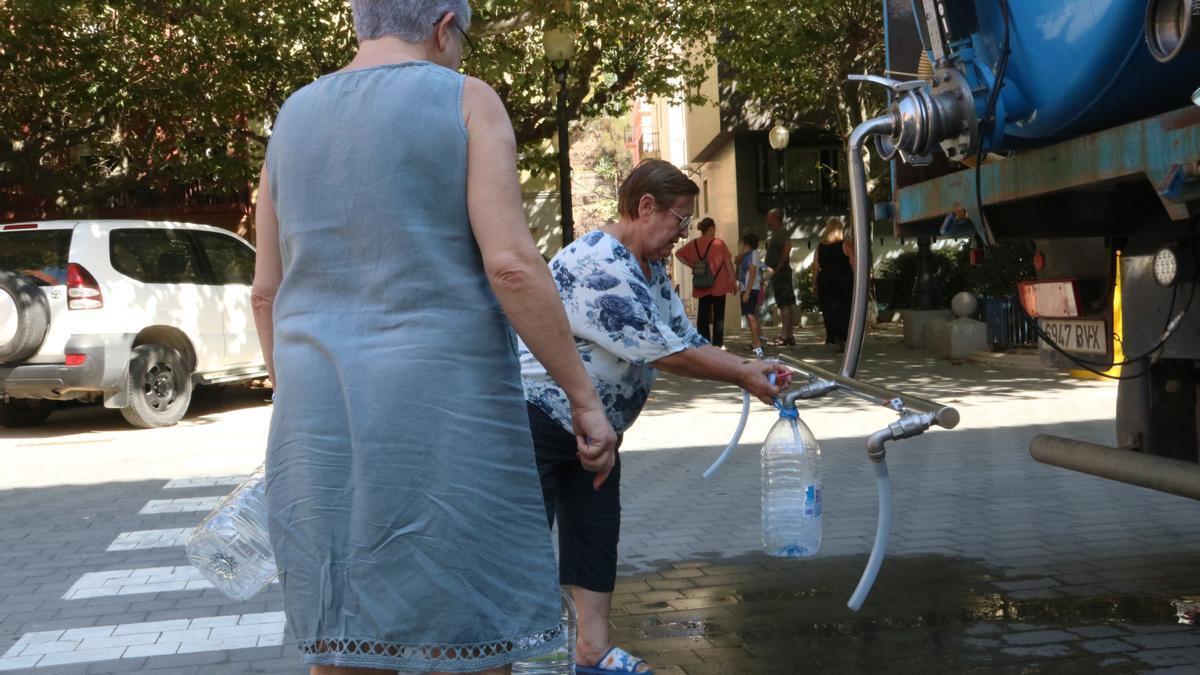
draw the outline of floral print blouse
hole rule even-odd
[[[682,302],[674,290],[662,262],[650,262],[651,278],[647,280],[635,256],[613,236],[596,229],[574,242],[553,258],[549,266],[566,311],[579,354],[596,387],[611,425],[620,434],[636,420],[649,395],[656,375],[652,362],[686,349],[707,344],[688,319]],[[518,343],[525,397],[569,431],[573,429],[570,406],[566,396],[522,342]]]

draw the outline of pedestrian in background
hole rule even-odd
[[[779,336],[774,344],[781,346],[795,345],[793,330],[793,308],[796,304],[790,260],[792,246],[790,242],[791,231],[785,226],[782,209],[775,208],[769,211],[766,217],[766,223],[769,230],[765,264],[774,271],[770,281],[776,304],[779,308],[781,321]]]
[[[658,369],[677,375],[737,384],[767,403],[786,386],[791,372],[777,363],[742,359],[707,344],[690,323],[662,262],[687,230],[698,187],[675,166],[662,160],[643,160],[619,187],[619,221],[584,235],[557,254],[549,265],[566,310],[579,352],[605,406],[609,421],[621,435],[635,422],[650,394]],[[597,487],[598,477],[578,460],[565,395],[533,353],[522,347],[521,362],[528,412],[549,523],[558,522],[561,583],[570,587],[578,609],[577,672],[586,675],[620,672],[647,672],[648,664],[609,643],[609,616],[615,582],[620,524],[620,487],[621,465],[619,456],[607,481]],[[775,373],[779,386],[770,385],[768,375]]]
[[[716,347],[723,348],[726,296],[737,291],[736,275],[732,262],[732,255],[723,241],[715,236],[715,220],[707,217],[700,220],[697,226],[700,236],[681,247],[675,257],[692,270],[692,294],[698,301],[696,326],[699,334]]]
[[[271,423],[266,468],[269,531],[282,586],[287,622],[312,673],[416,672],[507,672],[511,662],[551,652],[562,637],[560,592],[524,405],[513,328],[559,385],[571,444],[601,482],[615,459],[616,435],[574,345],[565,313],[522,211],[513,128],[499,96],[483,82],[459,74],[472,13],[464,0],[350,0],[360,47],[349,65],[292,93],[277,115],[260,183],[257,208],[258,257],[253,290],[255,320],[277,398]]]
[[[765,357],[761,339],[761,330],[758,314],[759,297],[761,293],[764,265],[757,250],[760,242],[759,236],[752,232],[744,235],[742,239],[741,251],[738,263],[741,307],[741,315],[745,318],[751,334],[751,347],[755,356],[761,359]]]
[[[827,220],[813,264],[813,288],[822,313],[826,334],[826,344],[835,344],[839,353],[844,351],[849,325],[853,286],[852,243],[845,239],[844,224],[840,218],[832,217]]]

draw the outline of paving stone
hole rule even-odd
[[[1072,632],[1086,638],[1106,638],[1126,635],[1126,631],[1107,625],[1094,625],[1092,626],[1080,626],[1067,628]]]
[[[1158,667],[1191,666],[1200,666],[1200,649],[1189,648],[1185,649],[1161,649],[1143,650],[1131,653],[1132,657],[1151,666]]]
[[[1134,635],[1123,638],[1146,649],[1158,649],[1184,647],[1200,647],[1200,632],[1177,632],[1175,633]]]
[[[1121,640],[1111,639],[1101,639],[1082,642],[1080,646],[1088,651],[1099,654],[1105,654],[1134,651],[1137,647]]]
[[[1062,630],[1039,630],[1033,631],[1005,634],[1002,639],[1007,643],[1016,646],[1024,646],[1074,641],[1080,638],[1076,635]]]

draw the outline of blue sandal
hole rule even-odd
[[[639,673],[639,675],[653,675],[653,670],[637,671],[638,666],[648,663],[643,659],[637,658],[615,645],[603,655],[594,666],[576,666],[576,672],[580,675],[610,675],[614,673]]]

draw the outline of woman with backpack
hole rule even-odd
[[[696,324],[699,334],[716,347],[723,348],[726,295],[736,292],[737,288],[731,253],[723,241],[715,237],[715,222],[711,217],[705,217],[696,226],[701,235],[684,245],[676,254],[676,258],[692,269],[692,296],[698,299],[698,306]]]

